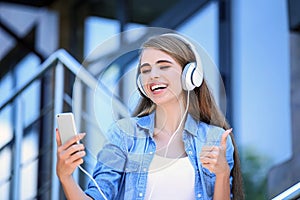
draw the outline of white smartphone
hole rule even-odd
[[[76,125],[75,127],[75,122],[74,118],[73,113],[59,113],[61,114],[57,114],[56,116],[58,127],[62,144],[63,144],[70,139],[75,135],[77,134]]]

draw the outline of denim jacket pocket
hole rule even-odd
[[[142,156],[140,154],[130,153],[129,152],[127,159],[126,165],[125,168],[125,172],[129,173],[132,172],[139,172],[141,167],[142,160]]]
[[[127,164],[126,162],[125,171],[127,173],[131,173],[138,172],[140,167],[140,166],[139,162],[134,161],[130,160],[128,160]]]

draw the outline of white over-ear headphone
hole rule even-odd
[[[171,36],[176,37],[189,46],[192,51],[194,55],[196,60],[195,62],[191,62],[185,65],[182,74],[181,78],[182,84],[183,89],[189,91],[193,90],[196,87],[200,87],[203,81],[203,71],[201,59],[194,45],[190,42],[184,37],[178,34],[170,33],[166,33],[168,34],[163,34],[163,36]],[[141,82],[140,74],[137,79],[137,85],[139,89],[143,94],[143,95],[147,96],[147,95],[143,87],[142,80]]]

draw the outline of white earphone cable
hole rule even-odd
[[[177,134],[178,131],[182,125],[183,122],[186,116],[188,110],[190,98],[189,100],[189,92],[190,92],[188,89],[187,94],[187,103],[185,111],[179,124],[173,135],[171,137],[169,141],[168,142],[165,153],[164,157],[168,156],[167,155],[168,150],[171,143],[174,138]]]

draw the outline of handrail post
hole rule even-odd
[[[54,100],[54,114],[53,119],[54,121],[53,126],[54,124],[53,131],[54,129],[52,144],[52,161],[53,159],[52,166],[52,172],[51,193],[51,200],[55,200],[59,199],[59,182],[58,178],[56,174],[56,166],[57,158],[56,151],[57,147],[56,142],[55,130],[57,127],[57,123],[55,119],[57,113],[59,113],[63,111],[63,107],[64,83],[63,78],[64,80],[64,70],[62,62],[58,62],[55,71],[55,82],[54,89],[55,87]]]
[[[21,188],[20,187],[21,179],[22,177],[20,176],[21,156],[22,141],[23,133],[23,109],[21,101],[23,99],[18,99],[15,101],[16,111],[16,115],[15,116],[16,118],[15,123],[16,121],[15,128],[15,135],[14,150],[15,148],[13,159],[13,169],[12,188],[14,192],[12,192],[12,199],[20,199]]]

